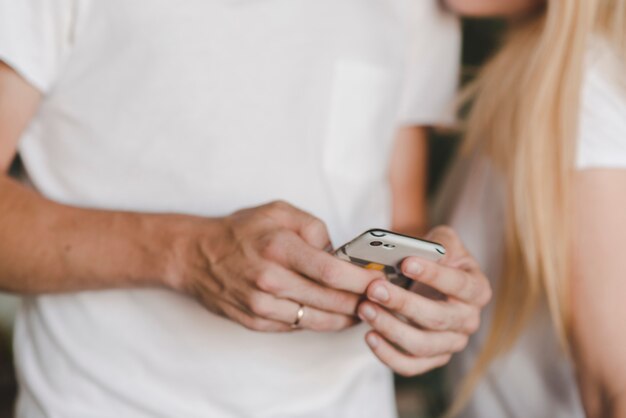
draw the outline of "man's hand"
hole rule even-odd
[[[51,201],[8,178],[5,173],[14,157],[18,140],[38,108],[42,95],[15,71],[0,61],[0,236],[0,289],[23,294],[34,294],[103,289],[167,286],[195,297],[212,311],[230,318],[252,329],[266,331],[291,330],[301,304],[305,306],[300,327],[315,330],[337,330],[353,324],[358,297],[379,274],[358,268],[335,258],[323,251],[329,242],[326,229],[321,221],[285,203],[276,203],[243,211],[222,219],[95,210],[66,206]]]
[[[382,277],[381,273],[363,269],[337,259],[326,251],[330,243],[325,225],[318,219],[284,202],[276,202],[259,207],[240,211],[228,217],[217,220],[217,226],[208,231],[201,220],[192,226],[194,233],[185,235],[176,248],[176,272],[172,275],[169,285],[176,290],[192,295],[213,312],[231,319],[250,329],[261,331],[291,331],[301,304],[305,307],[299,327],[319,331],[332,331],[346,328],[355,322],[359,295],[363,294],[372,281]]]
[[[429,298],[417,293],[405,290],[384,280],[377,280],[369,285],[367,292],[368,301],[361,303],[358,310],[359,316],[374,328],[366,336],[367,343],[380,360],[401,375],[410,376],[423,373],[446,364],[454,353],[464,349],[470,335],[478,329],[480,322],[480,311],[489,302],[492,293],[488,281],[452,229],[445,227],[437,227],[427,237],[444,245],[447,250],[447,255],[438,262],[429,261],[415,257],[409,257],[403,261],[402,268],[403,274],[416,281],[413,290],[423,283],[444,295],[439,298]]]

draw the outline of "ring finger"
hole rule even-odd
[[[317,309],[312,307],[299,304],[290,300],[278,298],[272,295],[259,291],[252,293],[244,305],[249,312],[254,315],[263,318],[281,322],[290,325],[295,325],[299,328],[317,331],[334,331],[343,329],[355,323],[356,320],[354,316],[332,313]],[[303,309],[300,315],[301,306]]]
[[[276,265],[268,268],[265,279],[262,283],[257,283],[257,288],[263,292],[273,295],[277,298],[291,300],[306,306],[310,306],[323,311],[347,315],[354,316],[359,299],[359,295],[348,292],[325,287],[317,283],[281,266]]]

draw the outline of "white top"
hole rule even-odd
[[[572,365],[560,348],[544,303],[511,352],[494,362],[476,391],[468,407],[460,417],[467,418],[581,418],[585,416],[579,396]],[[596,43],[589,53],[588,65],[583,89],[578,144],[577,167],[581,169],[604,168],[626,169],[626,92],[611,73],[617,69],[615,58],[605,46]],[[460,167],[458,173],[465,172],[467,181],[451,214],[451,223],[458,231],[491,280],[499,277],[503,254],[504,192],[500,176],[485,159],[472,162],[471,167]],[[472,339],[467,350],[456,357],[450,368],[450,381],[454,387],[471,368],[484,342],[489,328],[493,304],[484,313],[482,330]]]
[[[0,57],[46,94],[42,106],[18,146],[31,181],[42,194],[56,201],[88,207],[219,216],[276,199],[285,199],[325,220],[337,245],[372,227],[385,227],[389,222],[389,194],[386,177],[391,140],[399,125],[448,121],[447,103],[453,98],[458,70],[459,40],[458,21],[442,12],[435,0],[227,0],[174,2],[165,0],[0,0]],[[25,299],[16,323],[15,350],[20,387],[18,417],[329,417],[395,417],[391,372],[379,364],[364,343],[362,325],[341,333],[292,333],[279,335],[252,332],[235,323],[209,313],[192,300],[162,289],[90,292]]]

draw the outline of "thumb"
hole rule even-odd
[[[465,262],[465,261],[469,255],[469,253],[455,230],[448,226],[442,225],[434,228],[426,235],[426,239],[430,240],[443,245],[447,252],[440,262],[445,265],[454,266],[461,261]]]

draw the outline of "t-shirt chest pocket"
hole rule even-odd
[[[323,169],[328,182],[330,194],[334,202],[341,222],[346,225],[366,224],[374,221],[372,214],[385,214],[388,203],[387,172],[390,155],[390,150],[396,129],[401,87],[400,72],[391,68],[355,61],[340,61],[335,64],[332,81],[323,158]]]
[[[395,70],[356,61],[339,61],[334,67],[324,151],[324,171],[334,180],[357,184],[365,180],[373,180],[378,178],[386,171],[389,146],[394,135],[398,110],[400,79]]]

